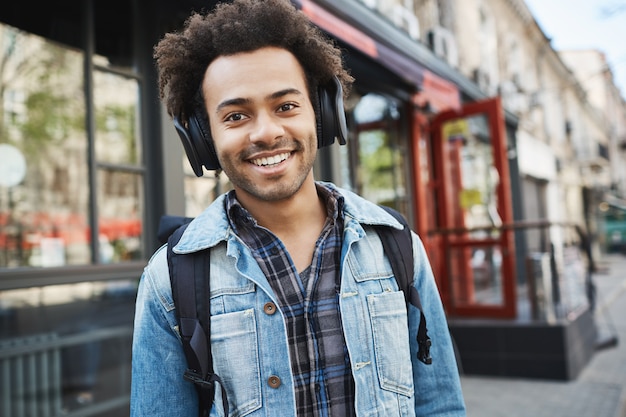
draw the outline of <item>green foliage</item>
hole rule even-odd
[[[129,159],[125,162],[132,163],[138,163],[138,154],[135,137],[136,135],[136,109],[134,105],[108,105],[96,112],[96,126],[97,132],[107,134],[115,134],[116,138],[123,140],[126,150],[124,154]]]
[[[379,130],[362,133],[359,138],[361,171],[363,176],[363,183],[367,185],[369,189],[394,189],[393,175],[394,167],[398,162],[398,156],[392,147],[389,146],[389,136],[387,132]]]

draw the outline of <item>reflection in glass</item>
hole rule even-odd
[[[198,177],[194,174],[192,169],[186,156],[183,157],[184,181],[185,215],[189,217],[193,217],[197,216],[213,202],[219,195],[232,189],[232,184],[226,175],[222,172],[218,175],[213,171],[204,171],[203,177]]]
[[[141,160],[141,152],[137,122],[137,104],[139,99],[138,84],[136,80],[123,77],[117,74],[98,71],[94,71],[94,97],[96,116],[96,157],[98,161],[115,164],[139,164]]]
[[[100,169],[98,177],[98,186],[99,196],[98,200],[99,218],[100,263],[112,263],[140,259],[142,255],[141,239],[142,231],[142,224],[141,217],[143,197],[142,176],[137,174],[118,171]]]
[[[0,51],[6,61],[0,70],[4,91],[0,108],[4,109],[0,126],[0,145],[9,146],[23,156],[25,169],[21,180],[4,183],[0,182],[0,268],[35,267],[54,267],[91,263],[93,259],[90,223],[90,170],[88,158],[90,151],[86,126],[85,88],[83,84],[84,53],[5,25],[0,25]],[[143,199],[140,137],[137,109],[139,92],[137,80],[106,71],[94,71],[95,164],[100,168],[98,175],[100,189],[94,191],[100,205],[98,224],[102,229],[99,234],[99,257],[104,262],[117,262],[140,257],[141,220],[143,216]],[[96,56],[96,64],[102,64],[103,58]],[[16,172],[9,172],[7,176],[16,177]],[[11,170],[21,169],[13,164]]]
[[[499,305],[503,304],[502,283],[502,255],[498,246],[476,246],[469,248],[456,248],[450,250],[450,281],[455,302],[458,306],[469,305]]]
[[[451,227],[455,230],[449,237],[457,245],[449,251],[449,278],[455,305],[460,306],[500,306],[504,303],[502,273],[503,256],[498,242],[494,242],[500,235],[501,218],[498,212],[497,190],[500,180],[495,164],[487,114],[478,114],[473,116],[455,119],[445,122],[442,127],[442,134],[446,145],[449,185],[447,200],[452,203],[448,208],[451,216]]]
[[[0,291],[0,376],[4,382],[2,386],[0,412],[2,416],[37,415],[61,416],[76,412],[83,413],[79,415],[120,416],[127,414],[130,385],[130,351],[132,332],[132,321],[137,284],[135,280],[106,282],[89,282],[5,291]]]
[[[0,52],[5,60],[0,73],[4,90],[1,100],[4,111],[0,120],[0,142],[15,147],[24,156],[26,168],[23,180],[17,185],[0,185],[0,268],[30,266],[55,266],[89,263],[91,254],[88,238],[88,191],[87,141],[85,131],[82,56],[80,52],[23,32],[6,25],[0,25]]]
[[[358,157],[354,183],[357,192],[368,200],[393,207],[407,215],[408,205],[406,170],[408,154],[405,141],[401,140],[402,133],[400,119],[400,113],[395,102],[380,95],[371,93],[362,97],[354,109],[354,116],[356,124]]]
[[[457,194],[451,201],[458,201],[458,205],[463,212],[456,215],[456,226],[469,229],[478,228],[485,228],[489,226],[499,227],[502,222],[497,210],[497,188],[499,181],[499,174],[494,165],[494,161],[491,140],[489,134],[487,116],[480,115],[449,121],[444,124],[442,131],[447,144],[447,151],[450,159],[452,172],[451,179]],[[486,229],[470,231],[471,237],[479,239],[487,236]]]

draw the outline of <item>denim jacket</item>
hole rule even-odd
[[[416,337],[420,311],[410,305],[408,315],[403,293],[399,290],[379,240],[371,225],[388,225],[401,227],[395,219],[376,205],[346,190],[340,190],[345,199],[344,212],[345,218],[341,268],[342,275],[340,299],[341,317],[355,385],[355,406],[358,417],[420,416],[465,416],[465,408],[454,354],[445,316],[432,272],[422,243],[417,235],[413,233],[413,249],[415,261],[415,281],[427,319],[433,363],[428,365],[416,360],[417,348]],[[180,253],[189,253],[211,247],[211,345],[215,372],[221,377],[230,405],[230,416],[296,417],[295,402],[285,323],[279,311],[264,309],[265,304],[277,301],[266,278],[247,248],[229,227],[221,196],[191,223],[173,251]],[[133,344],[131,404],[131,416],[197,416],[198,403],[194,385],[182,378],[186,365],[175,317],[165,250],[162,246],[153,256],[144,270],[137,295]],[[221,387],[218,383],[211,416],[224,416],[221,400]]]

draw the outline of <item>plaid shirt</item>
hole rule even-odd
[[[286,322],[292,371],[294,377],[297,415],[309,417],[344,416],[354,416],[354,383],[342,328],[339,306],[341,241],[343,229],[342,207],[344,198],[338,193],[318,184],[318,194],[325,201],[328,215],[325,225],[316,243],[311,265],[299,274],[282,242],[266,228],[260,227],[236,199],[234,191],[229,193],[225,203],[231,226],[235,232],[250,249],[273,289]]]

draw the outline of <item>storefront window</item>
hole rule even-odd
[[[446,139],[446,151],[449,159],[450,179],[449,195],[454,207],[453,225],[464,232],[454,236],[455,239],[464,239],[474,244],[449,250],[449,261],[455,301],[460,304],[499,305],[503,303],[502,286],[502,253],[498,242],[490,242],[485,239],[499,236],[502,220],[498,212],[497,189],[500,180],[498,172],[495,167],[488,119],[485,113],[444,122],[442,129],[443,135]]]
[[[357,142],[352,149],[357,153],[356,162],[357,166],[353,173],[353,184],[357,192],[370,201],[396,208],[406,215],[409,207],[407,191],[407,170],[409,153],[407,149],[406,140],[402,140],[403,134],[400,110],[398,104],[390,99],[381,95],[371,93],[362,97],[354,109],[354,117],[356,124]]]
[[[137,80],[113,73],[102,71],[94,71],[94,96],[96,120],[96,159],[101,163],[138,165],[141,160],[141,151],[139,137],[137,106],[139,99],[139,89]],[[95,62],[106,60],[99,58]]]
[[[189,217],[196,217],[205,209],[221,194],[231,189],[232,185],[227,177],[223,172],[218,175],[213,171],[204,171],[203,177],[196,177],[185,155],[183,164],[184,170],[184,175],[185,215]]]
[[[90,247],[87,239],[88,181],[87,148],[81,53],[4,25],[0,25],[0,43],[5,63],[0,69],[3,90],[2,99],[3,112],[0,142],[24,159],[24,168],[13,182],[0,185],[0,267],[55,266],[90,262]]]
[[[80,51],[19,30],[7,25],[0,25],[0,45],[4,63],[0,68],[1,103],[0,138],[0,268],[47,267],[88,264],[94,261],[108,263],[140,258],[142,254],[141,239],[143,200],[140,134],[138,127],[137,104],[139,99],[138,84],[135,79],[105,71],[95,71],[93,79],[94,122],[93,145],[87,127],[84,76],[84,54]],[[96,212],[98,233],[92,233],[91,219]],[[94,190],[90,180],[92,170],[98,173]],[[92,165],[88,159],[93,146],[95,160]],[[93,247],[98,247],[99,257],[93,257]],[[93,244],[92,235],[98,236],[98,244]],[[102,61],[106,59],[95,57],[94,62]],[[91,198],[92,190],[97,197]]]
[[[143,203],[144,199],[143,186],[143,170],[141,164],[141,152],[138,123],[137,106],[139,99],[139,89],[137,81],[111,72],[94,71],[95,133],[95,148],[98,176],[98,205],[99,259],[100,263],[114,263],[142,258],[143,251],[141,243]],[[105,60],[96,58],[96,62]]]
[[[145,172],[140,111],[142,81],[134,63],[130,8],[123,14],[119,4],[73,1],[62,7],[37,4],[36,9],[45,8],[46,25],[28,17],[27,6],[16,5],[2,12],[0,28],[0,375],[0,416],[128,416],[133,316],[138,282],[143,262],[127,262],[144,258]]]
[[[129,318],[133,316],[136,285],[136,280],[125,281],[91,282],[0,291],[0,376],[3,382],[1,391],[0,416],[66,416],[127,416],[130,387],[130,367],[132,328]]]
[[[470,229],[489,225],[499,227],[502,221],[497,211],[498,204],[496,191],[499,181],[499,175],[494,165],[493,155],[486,116],[481,115],[464,118],[444,124],[444,134],[465,124],[465,132],[457,137],[453,133],[448,136],[448,141],[450,156],[458,161],[459,201],[464,213],[462,225]],[[485,238],[485,232],[480,230],[471,234],[476,238]]]
[[[99,247],[101,263],[113,263],[138,259],[142,258],[141,234],[142,230],[141,216],[143,197],[142,177],[137,174],[109,169],[101,169],[98,176],[99,194],[98,198],[99,220]]]

